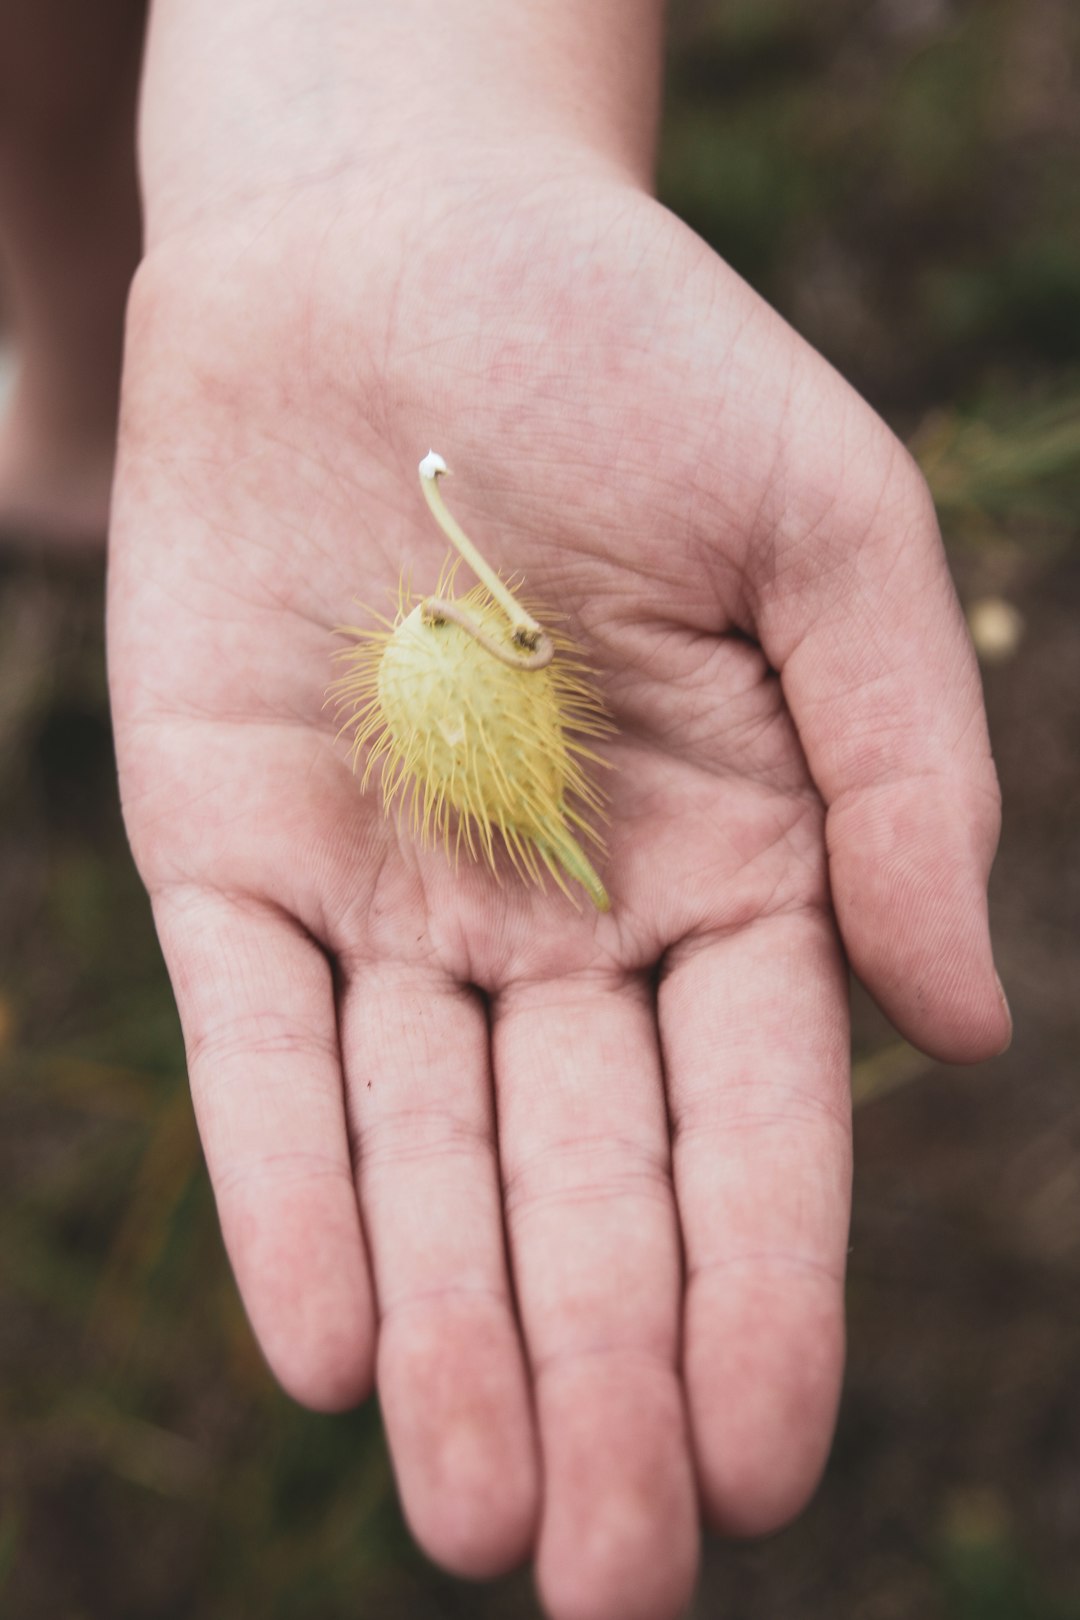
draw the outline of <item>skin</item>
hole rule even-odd
[[[310,6],[298,31],[290,7],[170,0],[152,16],[141,135],[149,247],[130,305],[110,562],[110,668],[125,820],[154,909],[185,1029],[192,1089],[226,1243],[254,1329],[276,1377],[302,1403],[339,1410],[378,1387],[405,1512],[423,1548],[451,1571],[486,1576],[534,1556],[542,1600],[554,1620],[662,1620],[679,1612],[695,1577],[699,1515],[736,1534],[771,1531],[800,1510],[822,1472],[839,1395],[850,1174],[847,958],[900,1030],[937,1057],[970,1062],[1001,1050],[1010,1028],[992,965],[984,893],[998,832],[998,801],[976,668],[924,485],[902,447],[849,387],[648,191],[660,19],[646,6],[621,30],[610,7],[522,6],[498,29],[483,5]],[[529,596],[564,612],[614,711],[607,917],[414,848],[351,775],[325,699],[336,623],[356,618],[353,597],[383,608],[404,563],[433,586],[446,548],[422,505],[414,465],[432,443],[459,474],[445,495],[492,563],[527,575]]]

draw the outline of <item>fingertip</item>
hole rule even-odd
[[[322,1346],[314,1353],[302,1346],[290,1346],[281,1352],[265,1351],[271,1372],[285,1393],[298,1404],[313,1412],[328,1415],[341,1414],[362,1405],[373,1394],[374,1382],[370,1360],[352,1344]]]
[[[453,1484],[440,1504],[426,1509],[413,1498],[404,1500],[405,1516],[415,1540],[432,1562],[458,1579],[484,1581],[508,1575],[527,1561],[534,1544],[538,1511],[537,1481],[500,1477],[494,1469],[485,1469],[482,1479],[477,1472],[476,1459],[491,1451],[491,1435],[484,1437],[466,1427],[451,1426],[440,1440],[440,1470]]]
[[[892,1006],[883,995],[876,998],[901,1035],[936,1061],[956,1065],[972,1065],[992,1060],[1007,1051],[1013,1039],[1013,1025],[1008,1006],[990,985],[975,991],[967,989],[961,999],[928,996],[911,1009],[906,997]],[[996,973],[991,982],[996,988]]]
[[[937,1060],[963,1065],[999,1056],[1012,1039],[1012,1021],[993,959],[987,904],[987,877],[997,832],[960,813],[947,790],[907,783],[886,794],[865,795],[829,812],[830,880],[835,910],[852,969],[902,1035]]]
[[[623,1363],[617,1380],[607,1366],[585,1359],[581,1365],[552,1365],[541,1388],[541,1428],[546,1438],[546,1504],[537,1557],[536,1578],[545,1613],[553,1620],[673,1620],[684,1611],[696,1583],[699,1554],[699,1524],[681,1394],[674,1375],[658,1377],[656,1367]]]
[[[534,1493],[517,1490],[512,1482],[498,1492],[498,1501],[492,1501],[498,1483],[491,1476],[480,1489],[467,1481],[459,1491],[451,1492],[435,1514],[419,1514],[406,1508],[406,1518],[415,1540],[432,1562],[460,1580],[487,1581],[510,1574],[528,1560],[535,1536],[536,1502]],[[450,1475],[457,1471],[449,1454],[456,1446],[463,1450],[477,1450],[474,1435],[446,1435],[443,1449]],[[487,1510],[478,1509],[478,1503],[486,1496]]]
[[[761,1458],[771,1447],[767,1444],[759,1454],[733,1450],[724,1467],[703,1488],[705,1519],[712,1531],[731,1539],[759,1539],[779,1532],[799,1518],[816,1494],[827,1463],[831,1438],[831,1424],[828,1436],[811,1448],[801,1444],[797,1458],[788,1457],[784,1466],[773,1471],[764,1469]]]
[[[847,924],[845,937],[852,969],[902,1036],[936,1061],[967,1066],[989,1060],[1007,1051],[1013,1036],[1012,1018],[993,966],[989,933],[985,926],[965,932],[957,926],[951,938],[927,916],[917,939],[905,948],[895,936],[864,940],[859,925]]]
[[[635,1538],[633,1526],[615,1523],[621,1504],[610,1499],[598,1504],[591,1523],[582,1523],[579,1534],[590,1542],[572,1564],[556,1565],[550,1558],[539,1561],[535,1578],[544,1612],[552,1620],[675,1620],[686,1611],[697,1581],[699,1558],[696,1525],[693,1546],[667,1544],[653,1549],[654,1555],[647,1569],[639,1568],[642,1542]],[[610,1537],[610,1547],[601,1547],[600,1541]],[[635,1572],[628,1579],[628,1566]]]
[[[842,1380],[845,1338],[841,1290],[830,1282],[790,1276],[783,1290],[760,1282],[700,1297],[688,1327],[687,1379],[694,1421],[699,1484],[707,1522],[727,1536],[758,1537],[780,1530],[804,1510],[820,1483],[831,1445]]]
[[[465,1297],[417,1301],[384,1317],[379,1352],[380,1399],[406,1519],[418,1543],[435,1563],[458,1577],[486,1580],[509,1572],[527,1559],[535,1540],[540,1492],[532,1419],[522,1357],[514,1323],[503,1303]]]
[[[274,1202],[235,1188],[219,1191],[219,1209],[224,1237],[249,1320],[270,1371],[286,1393],[299,1404],[316,1412],[331,1413],[346,1411],[368,1399],[374,1387],[374,1309],[365,1257],[351,1199],[332,1181],[282,1191]]]
[[[283,1311],[265,1297],[248,1305],[248,1314],[269,1369],[285,1393],[298,1404],[311,1411],[327,1415],[343,1413],[361,1405],[373,1395],[375,1384],[375,1358],[372,1313],[364,1274],[342,1277],[339,1288],[295,1290],[291,1310]]]
[[[370,1340],[370,1326],[363,1311],[349,1308],[343,1300],[334,1310],[311,1312],[311,1320],[305,1323],[272,1321],[260,1323],[249,1309],[249,1317],[270,1371],[285,1393],[298,1404],[314,1412],[325,1414],[343,1413],[364,1403],[374,1391],[374,1358]]]
[[[535,1534],[536,1500],[527,1500],[511,1486],[498,1505],[495,1515],[484,1516],[476,1511],[477,1492],[468,1490],[449,1498],[437,1521],[423,1523],[407,1515],[410,1528],[418,1544],[435,1564],[460,1580],[486,1581],[509,1575],[528,1560]]]

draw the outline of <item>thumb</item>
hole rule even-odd
[[[763,645],[780,676],[815,781],[827,807],[827,843],[834,908],[853,969],[900,1031],[933,1055],[948,1061],[974,1061],[999,1053],[1011,1038],[1011,1020],[993,963],[987,911],[987,882],[1000,831],[1000,802],[974,652],[951,579],[929,491],[911,459],[876,418],[850,396],[873,430],[858,437],[872,448],[835,480],[823,520],[818,477],[818,519],[799,540],[781,543],[768,578],[758,586],[757,619]]]

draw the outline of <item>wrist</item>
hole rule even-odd
[[[149,244],[211,213],[231,211],[241,199],[347,173],[365,178],[377,192],[408,177],[429,186],[433,176],[464,181],[494,153],[521,153],[527,170],[539,153],[553,165],[592,161],[650,185],[661,84],[663,0],[521,0],[513,6],[467,0],[322,0],[243,0],[224,8],[213,0],[155,0],[147,52],[140,141]]]

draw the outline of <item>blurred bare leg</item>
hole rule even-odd
[[[141,244],[134,152],[134,123],[145,5],[138,0],[0,0],[0,294],[6,387],[0,377],[0,546],[15,541],[61,546],[100,546],[104,543],[114,451],[124,305]]]

